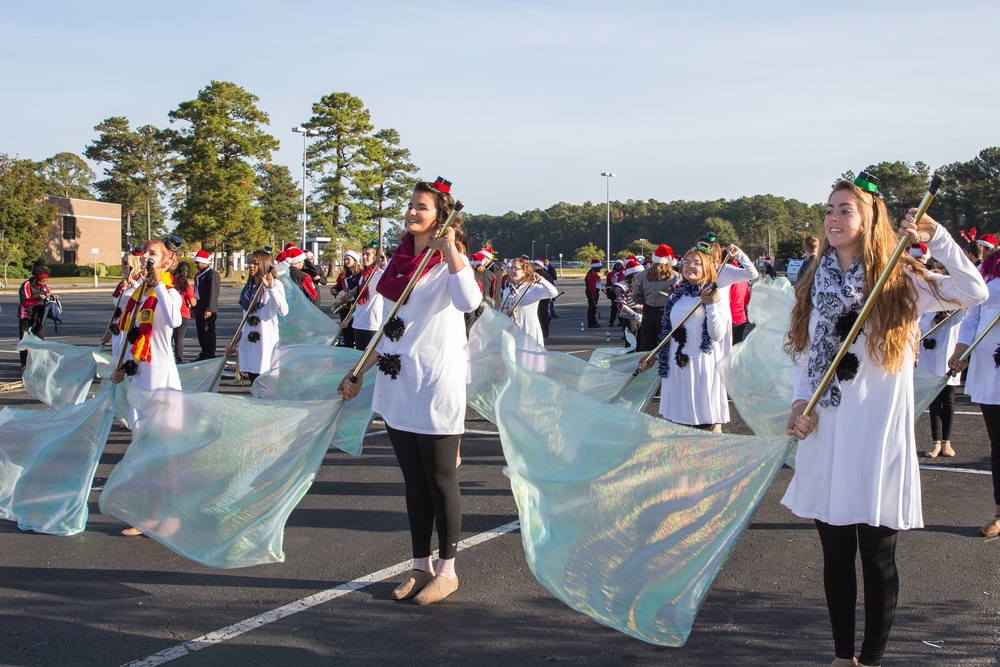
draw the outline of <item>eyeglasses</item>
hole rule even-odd
[[[699,267],[703,266],[702,261],[698,260],[691,260],[685,259],[680,263],[684,266],[692,266]]]

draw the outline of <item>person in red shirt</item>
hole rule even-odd
[[[19,340],[23,338],[29,330],[40,339],[45,339],[45,305],[48,300],[56,298],[48,286],[48,274],[45,266],[36,266],[32,271],[32,277],[21,285],[19,292],[19,306],[18,310],[19,328]],[[20,350],[20,357],[23,371],[26,367],[27,350]]]
[[[173,280],[175,288],[181,295],[181,324],[173,330],[173,343],[175,360],[177,364],[183,363],[183,352],[185,335],[191,319],[191,309],[198,303],[190,275],[190,265],[182,261],[173,272]]]
[[[602,266],[602,262],[598,259],[591,260],[591,267],[585,277],[586,293],[588,303],[587,318],[589,328],[596,328],[600,326],[597,320],[597,304],[599,293],[599,287],[601,283],[600,270]]]

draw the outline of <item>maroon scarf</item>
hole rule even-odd
[[[362,272],[361,285],[364,285],[364,290],[358,295],[357,302],[358,305],[363,305],[367,303],[369,295],[370,283],[370,276],[378,270],[378,266],[377,263]]]
[[[429,251],[435,252],[420,276],[421,278],[433,267],[444,259],[441,254],[430,250],[428,245],[420,255],[414,256],[414,240],[412,235],[408,234],[402,241],[394,253],[377,287],[377,292],[393,302],[398,302],[404,291],[419,265],[425,253]]]

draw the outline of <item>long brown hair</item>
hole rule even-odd
[[[891,373],[897,372],[903,365],[907,345],[915,349],[918,317],[916,292],[910,287],[906,273],[916,274],[927,282],[937,298],[944,299],[934,280],[928,279],[929,273],[925,267],[908,255],[904,255],[890,274],[883,291],[873,306],[866,324],[866,351],[873,360]],[[900,239],[891,223],[884,202],[850,182],[841,180],[836,183],[830,195],[848,189],[854,196],[862,219],[860,253],[865,275],[865,295],[870,294]],[[796,297],[784,346],[785,351],[795,358],[810,346],[808,327],[813,306],[811,292],[816,274],[824,256],[831,247],[825,234],[816,260],[810,263],[804,276],[797,281],[795,292]]]
[[[277,278],[277,273],[274,265],[274,261],[271,254],[263,250],[256,250],[249,256],[248,264],[251,262],[256,263],[258,270],[257,278],[263,279],[264,276],[270,274],[273,278]],[[254,277],[248,271],[247,284],[255,282]]]
[[[413,192],[430,193],[434,198],[437,217],[435,224],[439,230],[455,207],[455,200],[451,194],[439,190],[430,182],[421,181],[415,184]],[[459,212],[452,221],[451,226],[455,233],[455,241],[460,253],[466,254],[467,237],[462,224],[462,216]],[[400,242],[409,233],[404,229],[400,237]]]
[[[660,282],[669,280],[673,278],[674,272],[669,263],[654,263],[644,273],[643,282]]]

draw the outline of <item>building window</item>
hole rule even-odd
[[[63,215],[63,239],[70,240],[75,240],[77,237],[77,229],[76,218],[73,216],[69,216]]]
[[[63,250],[63,263],[66,264],[77,265],[77,252],[74,250]]]

